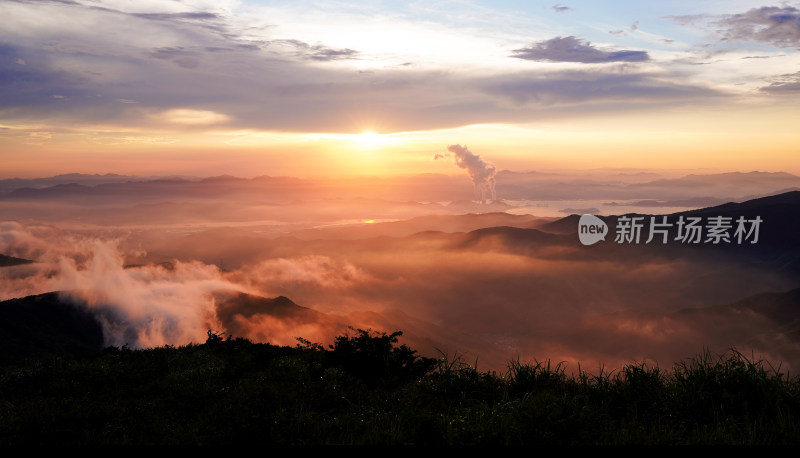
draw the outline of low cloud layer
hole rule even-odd
[[[227,295],[234,293],[277,294],[264,289],[276,284],[333,287],[337,282],[356,281],[359,273],[351,267],[341,272],[326,265],[330,259],[315,257],[292,260],[274,260],[225,275],[217,266],[195,261],[126,266],[126,257],[145,255],[140,251],[125,251],[120,249],[118,240],[69,234],[50,227],[21,225],[15,222],[0,223],[0,253],[9,253],[38,261],[32,264],[2,268],[1,300],[55,291],[62,291],[63,299],[88,307],[102,324],[106,345],[140,348],[204,342],[208,329],[217,332],[231,332],[220,319],[218,308]],[[237,336],[270,341],[278,344],[292,345],[298,336],[316,339],[330,339],[339,329],[333,329],[329,322],[324,332],[314,320],[303,321],[301,329],[293,329],[290,323],[256,313],[248,316],[235,316]],[[261,275],[266,275],[272,282],[254,282]]]
[[[464,234],[422,233],[410,237],[301,241],[264,239],[259,243],[270,247],[260,259],[227,272],[207,263],[189,260],[124,268],[124,254],[141,259],[144,253],[124,249],[114,240],[80,236],[41,226],[29,226],[11,222],[0,226],[0,252],[34,258],[38,263],[2,268],[2,299],[57,290],[69,291],[73,299],[93,309],[103,322],[107,344],[141,347],[204,341],[207,329],[228,332],[255,340],[291,345],[297,336],[327,344],[347,324],[390,331],[401,330],[424,355],[437,356],[436,349],[468,355],[483,368],[503,370],[507,361],[519,355],[521,361],[550,358],[591,370],[603,364],[608,368],[645,358],[666,365],[708,349],[722,352],[732,345],[751,346],[761,355],[785,362],[784,368],[800,364],[796,343],[786,343],[768,332],[772,324],[766,317],[692,308],[728,304],[761,291],[788,289],[797,285],[791,278],[710,257],[656,256],[646,251],[616,250],[611,247],[580,248],[574,240],[503,228]],[[257,299],[239,312],[229,310],[220,320],[220,292],[242,292],[270,298],[282,295],[310,309],[297,319],[259,311]],[[237,239],[218,237],[214,243],[223,251]]]
[[[571,36],[558,37],[532,44],[528,47],[513,50],[512,57],[526,60],[552,62],[606,63],[611,62],[641,62],[649,60],[649,55],[646,51],[628,50],[603,50],[593,46],[590,42]]]
[[[72,299],[85,304],[96,312],[103,326],[107,345],[145,347],[201,341],[207,330],[215,328],[213,302],[208,295],[214,291],[232,289],[237,286],[223,280],[217,267],[194,262],[188,263],[177,262],[168,267],[154,265],[128,269],[124,268],[124,258],[115,240],[91,238],[7,222],[0,227],[0,252],[12,253],[38,261],[34,264],[5,268],[0,300],[53,291],[63,291]]]

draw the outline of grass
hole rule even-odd
[[[211,332],[205,344],[137,350],[110,347],[97,356],[27,360],[4,366],[0,374],[0,445],[47,444],[91,445],[98,444],[429,444],[434,445],[499,444],[654,444],[800,444],[800,381],[735,351],[722,355],[701,354],[667,369],[641,364],[631,364],[611,373],[567,375],[564,365],[547,361],[528,364],[511,362],[506,373],[482,372],[457,357],[423,358],[396,341],[399,335],[356,330],[355,335],[340,336],[329,348],[303,340],[295,347],[282,347],[222,337]]]

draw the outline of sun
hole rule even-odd
[[[371,131],[364,131],[363,133],[354,135],[354,142],[364,149],[373,149],[385,146],[391,143],[391,138],[387,135],[375,133]]]

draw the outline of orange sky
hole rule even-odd
[[[500,169],[524,170],[614,168],[784,171],[800,175],[800,124],[798,55],[800,21],[780,22],[779,17],[800,17],[796,6],[762,7],[757,1],[672,7],[654,1],[634,9],[614,0],[601,9],[595,3],[576,1],[568,8],[535,7],[513,2],[462,2],[458,10],[391,5],[351,8],[344,4],[299,5],[277,2],[220,2],[212,8],[200,1],[131,4],[107,0],[101,9],[81,0],[73,4],[10,2],[0,5],[0,13],[9,19],[0,35],[0,137],[1,178],[44,176],[68,172],[166,175],[290,175],[294,176],[455,173],[451,162],[432,160],[451,144],[464,144]],[[72,21],[51,20],[67,15]]]
[[[721,110],[703,113],[647,113],[636,116],[619,115],[605,119],[582,119],[534,125],[484,124],[449,129],[381,134],[365,130],[362,134],[312,133],[283,133],[232,131],[188,132],[179,130],[155,132],[41,132],[4,140],[3,156],[5,176],[35,177],[78,171],[86,173],[121,173],[151,175],[178,174],[205,176],[225,173],[247,177],[259,175],[331,176],[431,173],[451,173],[455,171],[450,161],[434,161],[434,154],[445,152],[447,144],[460,143],[503,169],[526,171],[534,170],[612,168],[737,170],[784,171],[800,175],[800,131],[792,130],[791,125],[800,125],[800,111],[763,107],[753,109]]]

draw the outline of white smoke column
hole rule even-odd
[[[482,160],[479,155],[472,153],[467,147],[458,144],[448,146],[447,150],[454,154],[455,164],[462,169],[466,169],[475,187],[476,196],[479,196],[481,202],[485,203],[487,197],[492,201],[496,200],[495,187],[495,181],[496,169],[495,165]],[[434,157],[437,159],[444,156],[438,154]]]

